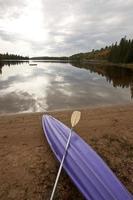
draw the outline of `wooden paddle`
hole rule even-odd
[[[63,165],[66,155],[68,147],[69,147],[70,139],[71,139],[72,131],[74,127],[75,126],[76,126],[79,121],[81,116],[81,112],[79,111],[74,111],[71,116],[71,128],[67,143],[65,148],[65,152],[64,152],[60,166],[58,171],[54,185],[50,199],[51,200],[53,200],[54,195],[56,188],[60,175]]]

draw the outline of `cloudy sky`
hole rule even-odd
[[[41,56],[45,55],[54,56],[71,55],[75,53],[88,51],[94,48],[100,48],[119,40],[125,35],[129,38],[133,38],[133,0],[22,0],[0,0],[0,51],[1,53],[5,52],[14,53],[31,56]]]

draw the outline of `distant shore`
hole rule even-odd
[[[73,60],[69,60],[70,63],[78,63],[80,67],[80,64],[86,66],[90,64],[92,66],[101,66],[99,67],[104,66],[109,67],[110,66],[115,67],[119,67],[133,69],[133,63],[115,63],[109,62],[105,60],[83,60],[79,62],[80,61]]]
[[[101,62],[99,61],[100,62],[94,61],[88,61],[88,63],[91,63],[97,65],[104,65],[113,66],[120,67],[133,69],[133,63],[113,63],[106,61]]]
[[[5,115],[0,115],[0,200],[13,199],[20,200],[25,199],[36,200],[49,199],[49,198],[59,165],[52,152],[44,136],[41,124],[41,117],[44,113],[31,113],[27,114]],[[82,115],[81,120],[76,128],[76,132],[101,155],[101,156],[123,183],[129,191],[133,193],[133,173],[132,175],[133,164],[133,105],[131,105],[102,107],[82,109]],[[63,170],[57,189],[55,199],[60,199],[64,200],[71,199],[83,200],[84,199],[75,186],[71,182],[69,178]],[[51,115],[57,118],[69,126],[70,124],[70,118],[72,111],[59,111],[55,112],[50,112]]]
[[[29,65],[31,61],[36,62],[42,62],[40,61],[49,62],[54,62],[69,63],[73,65],[74,64],[78,64],[79,66],[82,65],[87,66],[89,64],[92,66],[105,66],[109,67],[110,66],[115,67],[119,67],[133,69],[133,63],[117,63],[109,62],[106,60],[94,60],[96,59],[92,60],[87,59],[79,60],[71,59],[67,58],[67,59],[63,57],[64,58],[53,57],[47,58],[46,56],[45,60],[42,56],[42,60],[39,56],[39,58],[37,57],[33,57],[35,58],[30,58],[27,60],[14,59],[10,59],[0,60],[0,66],[1,68],[4,64],[5,61],[7,65],[8,64],[11,62],[17,63],[22,62],[29,62]]]

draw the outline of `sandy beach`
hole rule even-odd
[[[41,118],[44,113],[30,113],[28,114],[2,115],[0,117],[0,200],[7,200],[48,200],[50,196],[59,165],[52,152],[44,136],[41,124]],[[129,191],[133,193],[133,173],[132,175],[133,167],[133,105],[126,105],[120,106],[81,109],[82,115],[81,120],[75,130],[87,143],[91,145],[110,167],[116,175],[123,183]],[[64,171],[62,171],[55,197],[55,200],[83,200],[83,197],[71,181]],[[67,125],[70,126],[70,118],[72,111],[57,111],[48,113],[60,120]]]

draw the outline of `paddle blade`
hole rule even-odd
[[[81,112],[79,111],[75,111],[72,113],[71,120],[71,126],[74,127],[79,121],[81,116]]]

